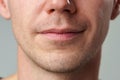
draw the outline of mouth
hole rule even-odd
[[[44,30],[38,33],[47,39],[49,40],[56,41],[66,41],[74,39],[78,37],[83,34],[86,30],[86,28],[80,29],[81,30],[73,29],[67,29],[69,28],[65,29],[61,29],[51,28],[53,29]]]

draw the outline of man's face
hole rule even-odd
[[[71,4],[67,4],[67,0],[8,0],[8,3],[12,21],[13,25],[13,30],[18,43],[20,49],[32,60],[40,67],[50,71],[57,72],[65,72],[79,68],[81,66],[92,57],[99,51],[106,35],[108,30],[109,22],[111,16],[113,4],[114,0],[71,0]]]

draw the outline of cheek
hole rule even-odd
[[[90,45],[90,48],[94,48],[92,49],[94,50],[98,49],[97,50],[101,47],[106,36],[108,31],[109,22],[110,18],[110,9],[109,11],[108,7],[106,7],[102,4],[96,5],[95,4],[88,7],[89,8],[84,9],[84,14],[86,15],[90,22],[90,26],[88,26],[88,30],[86,34],[86,41],[87,39],[86,43],[87,41],[86,45]]]

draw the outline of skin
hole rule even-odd
[[[69,5],[66,0],[0,0],[0,15],[7,19],[11,19],[13,31],[17,41],[18,45],[18,72],[14,77],[14,79],[12,76],[12,80],[49,80],[82,80],[98,80],[99,67],[101,54],[101,48],[108,31],[109,26],[109,22],[110,20],[115,18],[119,14],[119,10],[120,0],[85,0],[87,1],[81,0],[71,0],[71,4]],[[66,34],[65,32],[61,32],[59,35],[56,30],[60,30],[62,29],[67,29],[67,31],[83,31],[77,34],[71,36],[73,36],[74,37],[69,37],[70,33]],[[52,29],[53,34],[52,32],[42,33],[42,32],[49,29]],[[11,78],[7,78],[3,80],[11,80]],[[17,79],[17,75],[18,73],[18,77]]]

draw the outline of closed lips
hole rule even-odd
[[[47,29],[49,30],[45,30],[41,32],[38,33],[49,40],[58,41],[66,41],[74,39],[80,36],[78,35],[81,34],[84,32],[85,32],[86,29],[77,30],[69,29]]]

